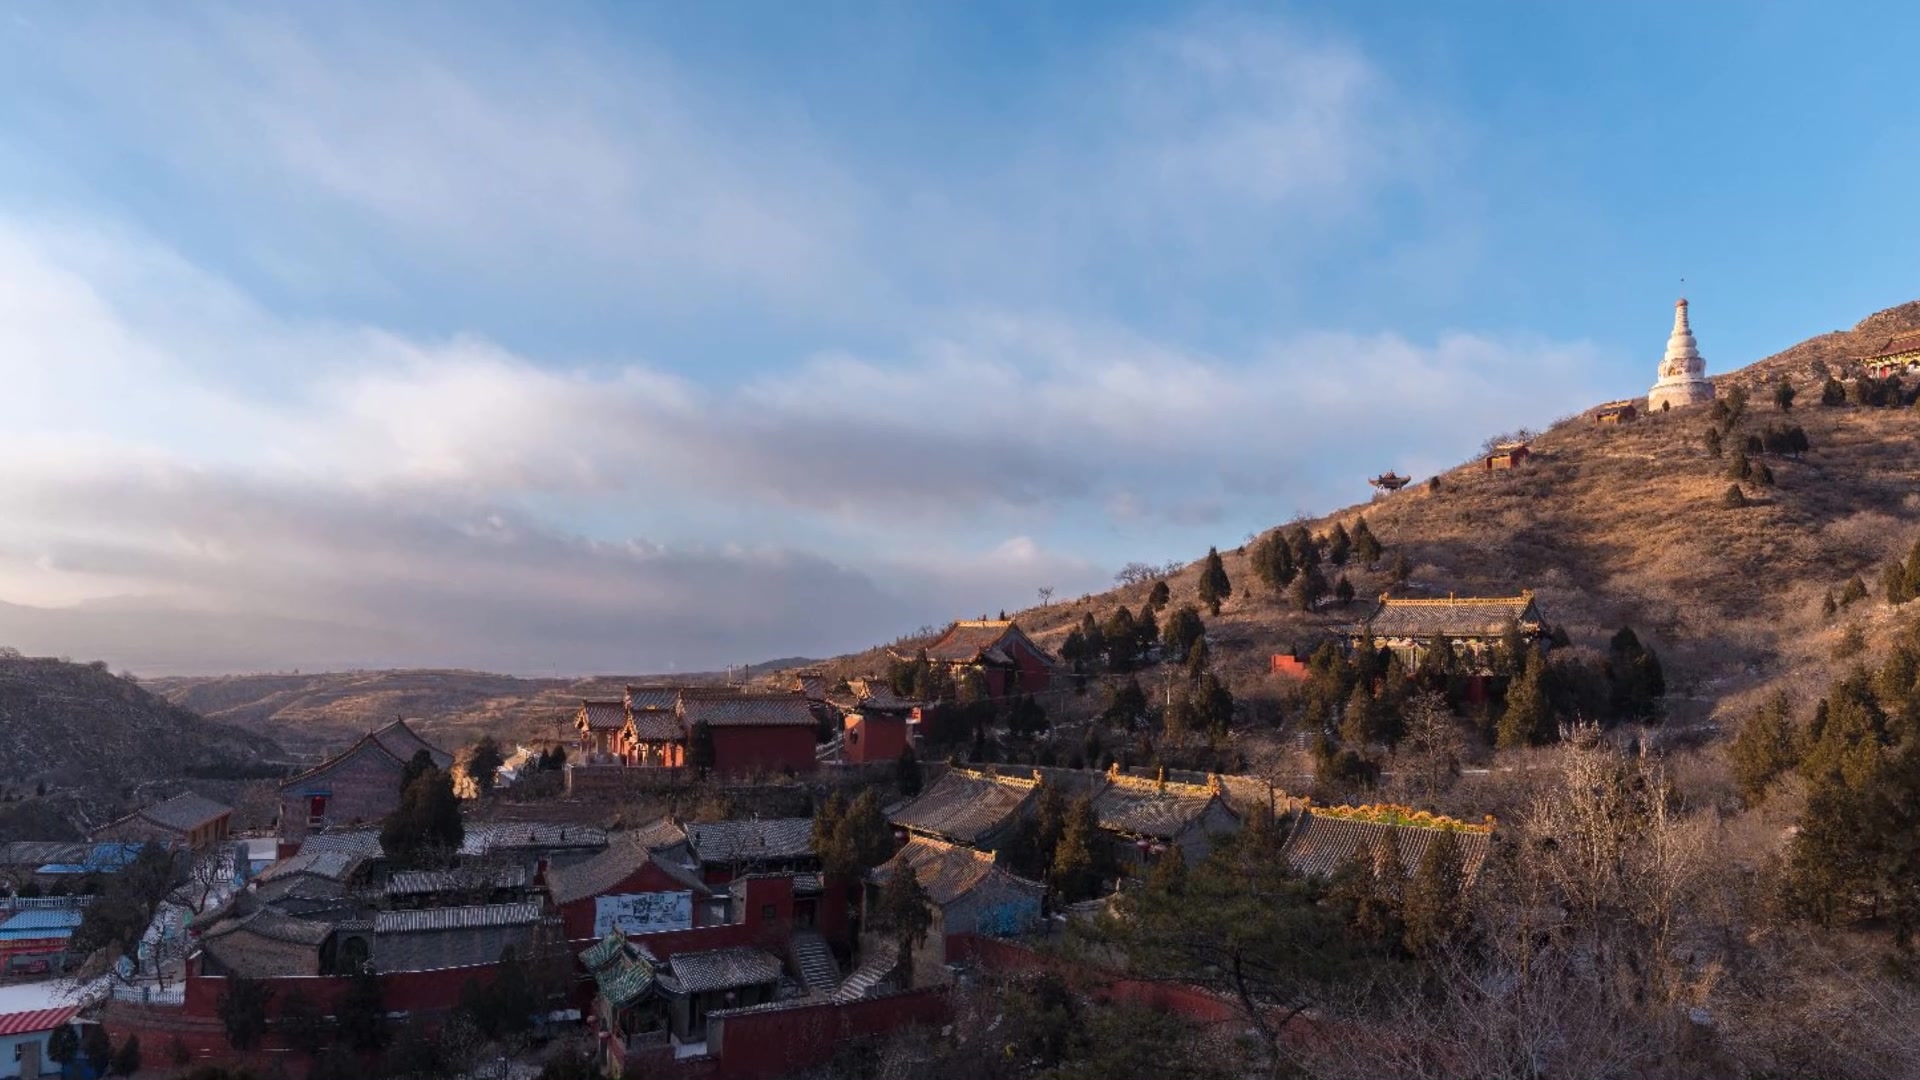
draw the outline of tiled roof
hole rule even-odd
[[[623,950],[616,963],[597,972],[596,979],[601,995],[616,1008],[623,1007],[645,995],[657,982],[657,973],[654,964],[646,958],[628,954]]]
[[[524,822],[483,822],[467,825],[460,854],[470,856],[520,849],[530,850],[568,848],[601,848],[607,843],[607,832],[601,827],[577,823]]]
[[[627,717],[625,730],[633,740],[641,742],[673,742],[682,739],[685,733],[681,720],[673,710],[635,710]]]
[[[617,700],[583,700],[581,705],[576,723],[584,722],[584,726],[589,730],[618,730],[626,724],[627,715],[624,703]]]
[[[1012,620],[956,621],[942,637],[925,648],[930,661],[949,663],[970,663],[983,658],[985,654],[997,649],[1010,634],[1020,633]],[[1004,661],[1006,655],[1002,651],[999,658]]]
[[[397,719],[388,725],[373,732],[370,736],[389,753],[404,764],[419,750],[428,750],[437,767],[444,770],[452,764],[453,756],[428,742],[414,731],[404,719]]]
[[[1164,784],[1122,775],[1113,777],[1110,784],[1093,799],[1093,807],[1101,828],[1133,836],[1170,840],[1199,821],[1220,796],[1210,787],[1175,783]]]
[[[1393,844],[1401,867],[1411,876],[1433,841],[1444,830],[1410,825],[1394,825],[1308,811],[1298,821],[1284,845],[1285,855],[1292,870],[1304,876],[1330,876],[1359,852],[1372,852],[1384,844]],[[1461,847],[1463,869],[1469,882],[1476,876],[1490,849],[1490,833],[1483,831],[1457,831],[1453,831]]]
[[[687,840],[687,832],[670,817],[662,817],[625,833],[626,838],[650,851],[658,851],[670,848]]]
[[[269,882],[286,877],[305,874],[342,882],[352,875],[362,861],[361,857],[348,851],[332,850],[313,851],[304,846],[299,853],[279,861],[264,869],[254,879],[261,882]]]
[[[975,843],[997,832],[1013,820],[1032,797],[1037,784],[1033,781],[952,767],[920,796],[892,815],[891,820],[896,826],[961,843]]]
[[[685,826],[688,842],[701,863],[707,865],[803,859],[811,856],[812,820],[808,818],[781,818],[700,823],[690,823]]]
[[[523,888],[528,884],[529,874],[525,865],[507,865],[495,868],[490,874],[483,875],[459,870],[395,872],[389,877],[385,891],[388,896],[414,896],[485,888],[492,889],[510,889]]]
[[[541,905],[537,900],[509,904],[481,905],[376,912],[374,919],[374,931],[379,934],[430,932],[532,924],[541,920]]]
[[[52,1008],[0,1014],[0,1038],[34,1034],[55,1030],[71,1022],[80,1010],[78,1004]]]
[[[753,694],[734,691],[686,690],[679,697],[680,714],[687,728],[703,722],[715,727],[731,726],[817,726],[817,721],[806,698],[796,694]]]
[[[678,953],[668,961],[675,978],[686,992],[693,993],[753,986],[778,980],[783,970],[782,960],[760,949],[742,946],[701,952]]]
[[[794,691],[811,701],[826,701],[829,684],[825,676],[817,671],[798,672],[792,683]]]
[[[1516,622],[1526,631],[1537,632],[1543,629],[1543,620],[1530,592],[1515,597],[1452,597],[1445,599],[1407,599],[1383,598],[1374,612],[1354,633],[1368,628],[1377,637],[1421,639],[1440,634],[1464,636],[1499,636],[1510,622]]]
[[[382,857],[384,853],[377,830],[365,829],[346,830],[322,832],[311,834],[302,842],[299,853],[303,855],[325,852],[342,852],[369,859]]]
[[[229,807],[189,792],[157,804],[143,808],[122,821],[140,818],[166,829],[183,833],[188,832],[232,812]]]
[[[890,683],[883,679],[873,678],[848,680],[858,708],[884,712],[908,712],[919,704],[901,697],[896,693]]]
[[[672,710],[676,704],[681,688],[674,686],[652,685],[638,686],[628,685],[625,690],[625,706],[633,711],[656,710]]]
[[[597,971],[617,960],[625,949],[626,942],[625,935],[617,928],[613,928],[593,945],[579,953],[579,958],[583,966],[590,971]]]
[[[1044,888],[997,867],[991,854],[967,847],[915,836],[889,860],[870,872],[870,880],[883,885],[899,867],[911,866],[934,905],[945,906],[963,897],[989,879],[996,876],[1037,889]]]
[[[605,894],[652,862],[677,881],[702,894],[710,894],[710,889],[689,871],[653,854],[653,850],[633,834],[616,834],[605,850],[581,863],[547,870],[546,884],[553,903],[559,905]]]

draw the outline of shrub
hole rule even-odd
[[[1748,506],[1748,501],[1739,485],[1735,484],[1728,488],[1722,498],[1722,506],[1731,510]]]

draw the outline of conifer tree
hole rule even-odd
[[[1472,914],[1464,895],[1465,872],[1464,853],[1457,832],[1442,829],[1433,837],[1407,885],[1402,911],[1405,928],[1405,947],[1413,955],[1432,960],[1450,947],[1463,944],[1471,931]]]
[[[1276,592],[1285,588],[1290,584],[1297,572],[1290,548],[1279,530],[1271,530],[1259,537],[1249,549],[1249,558],[1255,574],[1263,584]]]
[[[1104,659],[1107,650],[1104,632],[1094,618],[1093,614],[1090,612],[1083,615],[1079,628],[1088,657]]]
[[[1731,746],[1730,753],[1736,781],[1743,797],[1750,806],[1764,801],[1768,785],[1778,776],[1791,770],[1798,764],[1799,752],[1788,698],[1783,692],[1775,695],[1742,725]]]
[[[1545,683],[1544,663],[1536,653],[1529,658],[1522,674],[1513,680],[1508,688],[1506,705],[1497,729],[1497,746],[1506,749],[1542,744],[1552,741],[1554,736],[1553,715]]]
[[[1833,590],[1828,589],[1824,595],[1821,607],[1823,617],[1830,618],[1837,614],[1838,606]]]
[[[1222,560],[1216,548],[1210,547],[1202,568],[1199,585],[1199,596],[1202,602],[1207,605],[1211,613],[1217,616],[1224,601],[1231,597],[1232,592],[1231,585]]]
[[[1383,553],[1382,546],[1371,530],[1365,518],[1362,516],[1357,519],[1352,535],[1353,553],[1363,567],[1371,567],[1377,564]]]
[[[1774,386],[1773,398],[1777,408],[1782,412],[1790,412],[1796,395],[1795,389],[1785,376],[1782,376],[1778,383]]]
[[[899,967],[908,986],[913,982],[913,951],[925,941],[933,921],[930,898],[919,878],[915,868],[903,861],[896,864],[883,887],[869,919],[874,930],[892,937],[896,945]]]
[[[1902,568],[1904,591],[1908,599],[1920,596],[1920,541],[1916,541],[1909,553],[1908,557]]]
[[[1183,658],[1190,655],[1195,642],[1204,639],[1205,628],[1198,609],[1190,605],[1184,605],[1169,616],[1161,634],[1166,656]]]
[[[1375,703],[1365,685],[1356,685],[1350,695],[1341,719],[1340,731],[1342,739],[1353,749],[1364,751],[1377,740]]]
[[[911,745],[903,747],[896,760],[896,783],[903,797],[910,798],[919,794],[922,788],[922,781],[920,767]]]
[[[1049,875],[1049,883],[1065,903],[1072,903],[1095,896],[1098,886],[1098,873],[1094,857],[1099,825],[1089,797],[1082,795],[1070,805]]]
[[[1149,606],[1157,609],[1165,607],[1170,601],[1170,590],[1165,580],[1163,579],[1155,582],[1150,592],[1148,600]]]
[[[375,1053],[385,1048],[391,1040],[380,977],[369,967],[364,967],[350,976],[347,989],[338,1007],[337,1026],[342,1041],[358,1053]]]
[[[1132,612],[1123,604],[1110,615],[1103,629],[1106,643],[1109,670],[1119,674],[1134,670],[1139,643],[1139,635]]]
[[[1404,552],[1396,553],[1390,576],[1392,584],[1397,587],[1403,587],[1410,581],[1412,570],[1412,564]]]
[[[1336,523],[1327,540],[1326,551],[1328,561],[1335,567],[1343,567],[1347,562],[1352,552],[1353,545],[1351,537],[1342,523]]]
[[[1135,622],[1136,638],[1136,656],[1145,657],[1158,642],[1160,637],[1160,631],[1153,606],[1144,606]]]
[[[46,1054],[48,1060],[63,1066],[73,1061],[78,1057],[80,1049],[80,1041],[78,1033],[71,1023],[54,1029],[48,1036]]]
[[[1857,574],[1849,579],[1842,591],[1839,602],[1840,606],[1844,608],[1859,600],[1867,599],[1868,591],[1863,580]]]
[[[1291,596],[1294,606],[1300,611],[1311,612],[1328,590],[1327,582],[1317,566],[1310,566],[1303,570],[1296,578],[1291,590]]]
[[[1825,407],[1833,407],[1845,405],[1847,397],[1847,392],[1843,383],[1836,377],[1830,375],[1823,386],[1821,397],[1821,405]]]
[[[1721,504],[1728,509],[1739,509],[1748,506],[1748,501],[1738,483],[1729,487],[1723,495]]]
[[[1710,458],[1721,458],[1723,451],[1723,440],[1720,430],[1714,426],[1708,426],[1705,435],[1705,448]]]
[[[1337,603],[1344,607],[1352,603],[1356,595],[1356,590],[1345,574],[1341,574],[1334,586],[1333,593]]]
[[[1205,637],[1196,638],[1185,660],[1186,672],[1189,682],[1197,684],[1201,677],[1209,670],[1211,662],[1210,652]]]
[[[1361,944],[1393,954],[1400,953],[1405,932],[1400,893],[1405,876],[1395,843],[1379,842],[1371,848],[1358,848],[1333,874],[1329,882],[1328,900],[1343,911],[1348,935]]]
[[[1622,627],[1610,640],[1607,673],[1611,686],[1610,695],[1613,712],[1618,717],[1638,719],[1650,717],[1656,713],[1658,701],[1665,693],[1664,671],[1656,654],[1642,643],[1630,627]]]

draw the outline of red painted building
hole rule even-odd
[[[861,764],[895,760],[909,744],[909,718],[906,714],[873,712],[848,714],[844,717],[842,758],[847,762]]]
[[[979,672],[991,697],[1004,697],[1045,691],[1050,687],[1055,661],[1010,620],[979,620],[954,622],[942,637],[924,649],[928,662],[948,666],[957,681],[969,672]],[[918,656],[895,652],[897,658],[912,661]]]

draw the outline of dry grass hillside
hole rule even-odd
[[[424,735],[442,747],[457,748],[486,733],[509,740],[552,739],[570,722],[582,697],[618,697],[627,682],[652,681],[643,676],[532,679],[461,670],[396,670],[388,671],[166,678],[151,680],[146,684],[175,704],[214,720],[270,734],[296,756],[311,758],[339,750],[361,734],[399,717],[409,718]],[[718,675],[683,676],[681,681],[712,681]]]
[[[1813,450],[1800,458],[1760,454],[1776,478],[1773,487],[1743,485],[1751,506],[1725,509],[1729,459],[1709,456],[1707,407],[1657,414],[1617,427],[1596,424],[1591,412],[1566,419],[1531,440],[1535,456],[1513,472],[1488,472],[1478,458],[1440,475],[1437,493],[1423,477],[1403,491],[1303,522],[1317,534],[1364,517],[1388,550],[1378,566],[1344,568],[1360,599],[1302,614],[1256,580],[1243,547],[1221,548],[1235,596],[1208,623],[1215,659],[1242,695],[1272,687],[1265,673],[1270,654],[1309,645],[1330,629],[1353,620],[1389,585],[1389,567],[1403,553],[1414,567],[1405,595],[1536,593],[1549,620],[1566,627],[1577,645],[1601,647],[1619,626],[1631,625],[1663,655],[1673,687],[1668,708],[1681,725],[1746,708],[1754,690],[1784,679],[1804,693],[1824,685],[1843,624],[1860,620],[1869,632],[1892,615],[1877,596],[1830,619],[1821,614],[1822,597],[1859,573],[1872,589],[1878,568],[1920,539],[1920,410],[1819,405],[1823,365],[1844,378],[1858,371],[1851,358],[1874,353],[1894,334],[1920,327],[1920,301],[1871,316],[1852,330],[1825,334],[1715,380],[1722,396],[1737,385],[1750,393],[1743,433],[1785,422],[1804,426]],[[1023,627],[1051,648],[1088,612],[1101,620],[1120,603],[1138,611],[1151,586],[1144,584],[1014,613]],[[1197,602],[1198,561],[1169,577],[1174,605]],[[834,662],[835,671],[884,670],[884,648]],[[1785,376],[1799,392],[1791,413],[1779,412],[1770,387]],[[1369,474],[1393,461],[1356,463],[1356,486]]]

